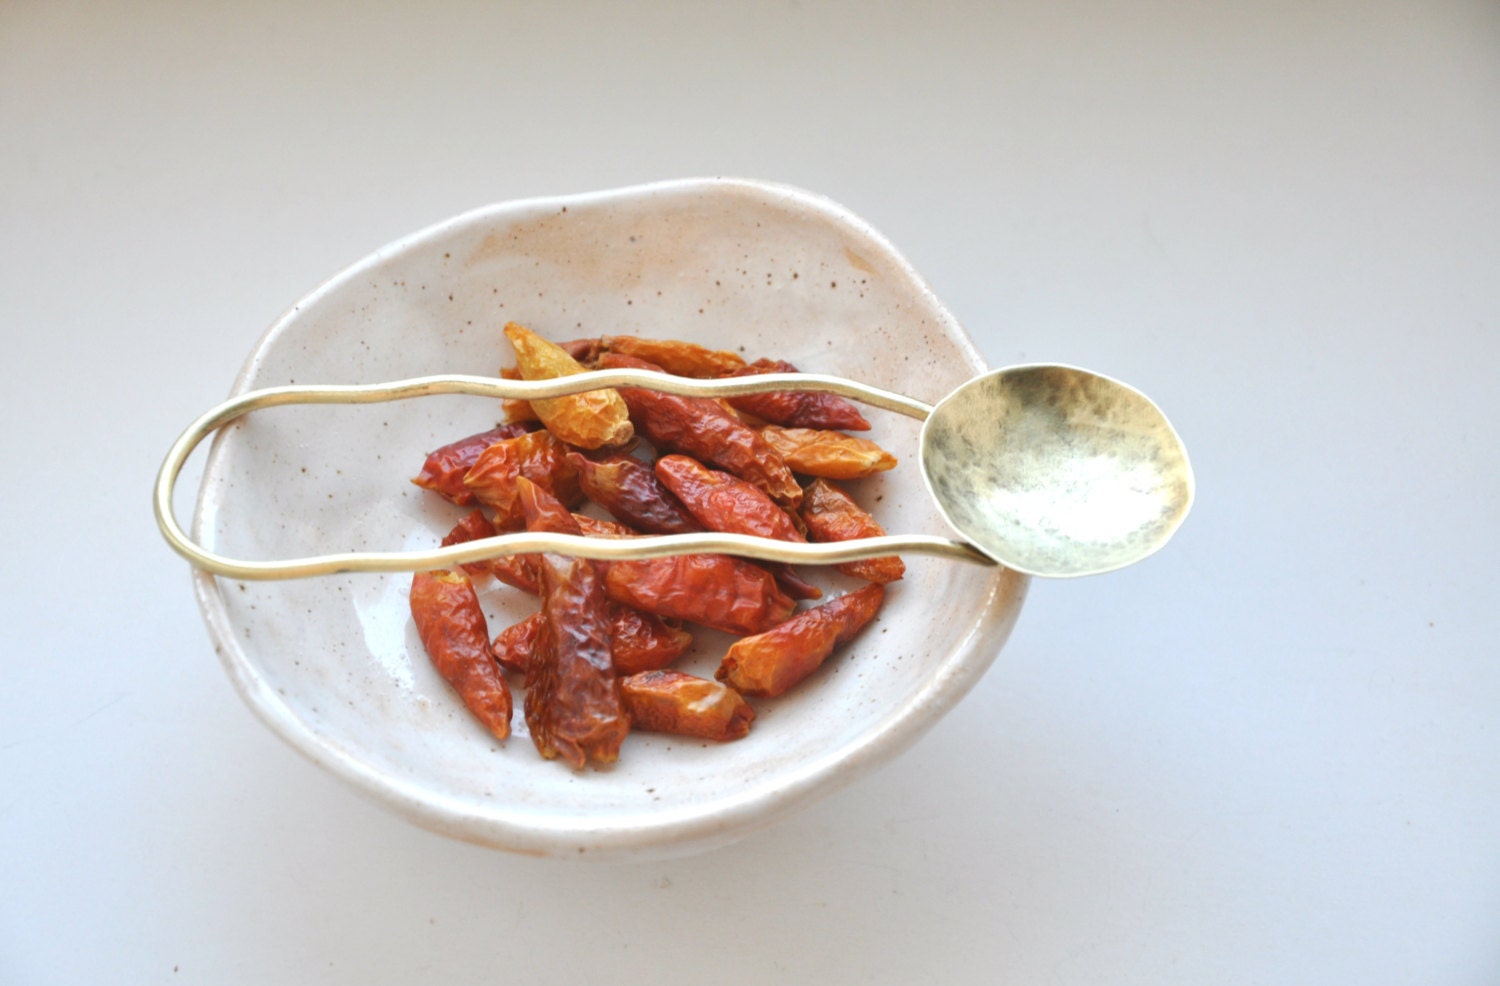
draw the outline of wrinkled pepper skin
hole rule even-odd
[[[420,473],[410,481],[420,487],[437,493],[456,504],[465,506],[475,503],[475,495],[464,485],[463,478],[485,449],[496,442],[526,434],[532,428],[527,422],[515,422],[464,438],[435,450],[428,455]]]
[[[669,621],[611,600],[606,609],[611,640],[613,666],[619,675],[628,675],[666,668],[682,656],[692,644],[693,636],[674,621]]]
[[[438,570],[418,573],[414,576],[409,599],[411,612],[420,637],[432,663],[441,676],[455,689],[467,707],[495,738],[503,740],[509,736],[513,704],[511,692],[492,653],[485,618],[471,583],[461,572]]]
[[[504,421],[533,428],[541,427],[540,418],[529,401],[513,398],[505,398],[500,401]],[[512,367],[502,367],[498,373],[500,378],[506,380],[518,380],[523,379],[519,369]]]
[[[568,355],[587,368],[591,368],[602,348],[598,339],[583,339],[557,343]],[[518,399],[503,399],[501,403],[504,420],[508,422],[528,422],[540,426],[540,417],[529,401]],[[518,380],[524,378],[518,367],[504,367],[499,370],[499,376],[503,379]]]
[[[701,378],[714,378],[730,374],[746,366],[746,361],[737,354],[727,351],[709,349],[700,345],[681,341],[651,339],[633,336],[604,336],[601,341],[603,349],[649,362],[674,375]]]
[[[519,528],[524,522],[517,494],[517,481],[522,477],[540,485],[549,493],[570,506],[583,502],[576,473],[567,460],[568,446],[546,430],[538,430],[492,444],[482,452],[464,478],[464,484],[481,503],[496,511],[495,523],[498,528],[509,530]]]
[[[770,423],[787,427],[864,431],[871,427],[854,404],[834,394],[809,391],[775,391],[767,393],[728,397],[728,402],[735,408]],[[725,376],[744,376],[771,373],[791,373],[800,372],[791,363],[779,360],[759,359]]]
[[[738,558],[713,553],[662,558],[610,562],[605,569],[606,591],[611,599],[664,618],[692,623],[738,635],[759,633],[788,619],[797,604],[779,588],[773,576],[765,569]]]
[[[627,407],[614,389],[601,389],[572,395],[530,401],[531,408],[550,432],[567,444],[586,449],[621,446],[631,441],[634,434]],[[563,348],[512,321],[503,328],[517,355],[517,367],[525,380],[549,379],[583,373],[587,369]]]
[[[476,509],[464,517],[441,541],[441,546],[445,547],[491,537],[498,533],[482,510]],[[476,562],[465,563],[460,567],[473,578],[491,570],[489,560]]]
[[[807,487],[800,511],[810,539],[816,542],[844,541],[885,535],[886,531],[843,490],[827,480],[817,479]],[[905,572],[904,562],[898,556],[885,556],[836,565],[840,572],[872,582],[886,584],[901,579]]]
[[[801,488],[781,458],[755,431],[713,400],[678,396],[642,388],[618,388],[637,430],[662,453],[680,452],[754,483],[779,503],[794,509],[801,497]],[[607,351],[599,359],[600,368],[631,368],[660,371],[656,364]]]
[[[702,526],[710,530],[797,542],[806,541],[797,519],[779,506],[757,486],[727,473],[707,468],[692,458],[672,453],[659,459],[655,466],[656,475]],[[766,566],[772,572],[783,591],[795,599],[815,599],[821,596],[821,590],[801,578],[788,564],[771,564]]]
[[[540,578],[533,555],[505,555],[465,564],[461,567],[472,576],[487,572],[502,582],[534,595],[540,595]],[[484,514],[482,510],[475,510],[463,518],[440,543],[444,546],[472,541],[500,533]]]
[[[723,555],[697,555],[668,558],[594,563],[603,576],[606,594],[611,603],[640,610],[644,616],[660,619],[668,629],[672,623],[689,622],[742,635],[765,629],[786,618],[795,607],[795,601],[783,592],[772,573],[748,561]],[[536,596],[543,592],[538,554],[520,554],[489,559],[479,564],[503,583]],[[634,533],[583,515],[573,515],[580,531],[589,536],[615,537],[630,536]],[[663,641],[679,638],[675,632],[656,632],[656,647],[666,646]]]
[[[756,713],[742,696],[724,684],[671,670],[645,672],[622,678],[621,685],[633,726],[642,730],[719,741],[732,741],[747,736]]]
[[[630,725],[613,668],[605,597],[598,569],[592,561],[547,553],[538,555],[542,581],[544,622],[526,671],[525,719],[536,747],[544,758],[561,758],[576,770],[591,762],[601,765],[615,762]],[[566,506],[523,476],[516,487],[528,530],[580,533]]]
[[[725,533],[738,533],[780,540],[800,542],[806,540],[794,519],[756,485],[725,472],[708,468],[693,458],[677,454],[669,454],[657,460],[654,470],[660,480],[704,528]]]
[[[651,467],[630,455],[618,454],[596,459],[587,458],[577,452],[569,454],[568,461],[577,473],[580,486],[587,498],[602,507],[617,519],[643,533],[656,534],[697,533],[705,529],[661,482]]]
[[[613,668],[619,676],[667,668],[683,655],[693,642],[691,634],[659,618],[611,601],[606,606]],[[501,631],[491,643],[496,657],[506,670],[524,674],[534,652],[546,615],[539,612]]]
[[[898,459],[874,442],[832,430],[801,428],[786,428],[774,425],[766,425],[760,429],[761,437],[779,454],[794,473],[810,476],[841,480],[860,479],[896,467]]]
[[[481,563],[495,578],[505,584],[532,595],[541,595],[542,589],[541,577],[536,555],[528,554],[516,554],[488,559]]]
[[[524,675],[530,663],[546,623],[546,613],[538,612],[505,628],[492,640],[491,647],[497,661],[505,670]]]
[[[582,513],[574,513],[573,517],[581,532],[584,536],[607,538],[619,538],[640,536],[640,532],[622,523],[612,520],[595,518]]]
[[[874,617],[884,599],[884,587],[877,582],[803,612],[772,629],[736,642],[729,649],[716,673],[716,678],[727,683],[743,694],[760,697],[779,697],[820,667],[837,646],[849,640]]]

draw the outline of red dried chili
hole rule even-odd
[[[580,486],[587,498],[602,507],[619,520],[643,532],[653,534],[674,534],[702,531],[703,527],[660,481],[651,467],[633,456],[622,454],[593,459],[572,452],[567,458],[577,473]]]
[[[843,490],[827,480],[817,479],[807,487],[800,512],[811,540],[819,542],[843,541],[884,535],[886,531]],[[840,564],[836,569],[846,574],[883,584],[902,579],[905,571],[904,563],[898,556],[883,556],[875,558]]]
[[[538,556],[542,576],[544,624],[526,672],[525,719],[537,749],[545,758],[561,757],[577,770],[590,761],[601,764],[614,763],[629,728],[629,718],[624,708],[613,669],[603,587],[596,565],[588,560],[547,553]],[[529,529],[578,534],[578,526],[563,504],[523,476],[517,482],[517,495]]]
[[[492,650],[500,666],[509,671],[524,675],[538,646],[538,640],[546,624],[546,614],[540,611],[503,629],[491,642]]]
[[[793,507],[800,501],[801,489],[779,455],[751,428],[744,424],[713,400],[683,397],[643,388],[621,387],[618,392],[626,400],[634,426],[661,452],[681,452],[756,484],[779,503]],[[627,367],[659,371],[661,367],[642,360],[607,351],[600,358],[599,365],[604,368]]]
[[[787,427],[847,430],[868,430],[871,426],[854,404],[834,394],[822,392],[789,390],[737,396],[727,399],[733,407],[770,423]],[[735,377],[771,373],[793,373],[798,371],[791,363],[779,360],[759,359],[727,375]]]
[[[498,527],[509,529],[520,525],[521,513],[517,498],[517,480],[522,477],[540,485],[551,494],[570,506],[581,503],[582,495],[574,468],[567,462],[568,446],[545,430],[538,430],[495,443],[484,450],[464,478],[464,484],[480,502],[496,511],[495,521]]]
[[[429,657],[441,676],[451,684],[477,719],[499,740],[509,737],[512,696],[491,650],[485,617],[469,579],[462,572],[439,570],[417,573],[413,580],[409,600],[412,616]]]
[[[441,447],[428,455],[420,473],[410,481],[414,484],[437,493],[458,505],[469,505],[475,501],[475,496],[463,483],[464,476],[486,448],[498,441],[519,436],[531,430],[531,425],[525,422],[512,422]]]
[[[668,621],[609,600],[605,610],[609,627],[612,666],[618,675],[625,675],[666,668],[682,656],[692,644],[692,635]],[[524,674],[537,645],[537,640],[546,616],[539,612],[501,631],[491,643],[500,665],[508,670]]]
[[[715,553],[611,562],[606,566],[605,585],[610,598],[654,615],[693,623],[739,635],[761,632],[789,618],[797,604],[779,588],[773,576],[766,570],[741,559]]]
[[[806,541],[797,520],[779,506],[757,486],[724,472],[710,469],[690,457],[672,453],[659,459],[655,466],[656,476],[702,525],[711,530],[796,542]],[[800,577],[788,564],[773,564],[768,566],[783,590],[794,599],[813,599],[821,597],[821,590]]]

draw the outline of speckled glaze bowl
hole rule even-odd
[[[748,739],[722,745],[638,732],[628,738],[617,766],[578,772],[538,757],[516,713],[517,736],[498,744],[475,722],[429,664],[409,618],[409,575],[350,575],[281,582],[244,582],[196,573],[198,599],[224,668],[251,709],[295,748],[385,806],[436,832],[506,850],[572,859],[677,854],[722,845],[828,792],[907,747],[965,694],[998,654],[1016,619],[1028,581],[1003,569],[914,557],[874,623],[790,695],[755,703],[758,717]],[[332,278],[293,307],[260,339],[235,385],[235,392],[289,383],[367,383],[434,373],[492,373],[513,361],[500,327],[513,319],[553,339],[627,333],[673,338],[791,361],[803,370],[838,373],[933,402],[985,368],[964,332],[900,255],[865,223],[826,199],[784,186],[717,179],[673,181],[599,193],[520,201],[478,209],[396,241]],[[464,512],[409,483],[429,450],[495,423],[493,400],[442,397],[363,407],[294,407],[260,411],[220,433],[207,460],[192,533],[205,546],[237,557],[271,559],[331,551],[433,547]],[[903,459],[898,469],[850,486],[891,532],[948,533],[917,472],[917,422],[871,410],[872,437]],[[536,610],[535,598],[480,584],[492,633]],[[710,677],[731,638],[703,630],[681,669]],[[831,571],[805,571],[832,596],[854,584]]]

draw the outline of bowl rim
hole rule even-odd
[[[890,711],[853,741],[791,770],[756,779],[734,796],[694,806],[611,816],[606,822],[579,814],[510,814],[502,803],[482,812],[422,785],[375,770],[298,716],[259,674],[233,631],[222,589],[234,581],[195,568],[192,572],[195,595],[219,660],[241,698],[268,728],[304,756],[350,784],[361,793],[424,828],[460,840],[529,855],[580,858],[640,858],[641,852],[669,855],[705,850],[736,840],[845,785],[908,748],[964,696],[991,665],[1013,629],[1030,583],[1027,575],[996,566],[979,615],[966,636],[910,699]],[[968,335],[900,252],[866,222],[827,197],[785,184],[741,178],[671,179],[590,192],[528,197],[479,206],[391,241],[334,274],[285,310],[259,337],[232,384],[231,398],[251,389],[267,348],[299,319],[301,311],[387,259],[462,228],[563,207],[586,207],[654,196],[729,191],[760,196],[769,201],[811,210],[880,250],[913,285],[977,374],[985,365]],[[191,523],[193,538],[203,544],[207,517],[216,514],[221,497],[214,481],[231,433],[222,430],[210,443]]]

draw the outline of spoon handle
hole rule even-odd
[[[251,580],[289,579],[347,572],[419,571],[502,555],[546,551],[607,561],[697,553],[728,553],[771,562],[833,564],[901,553],[918,553],[987,564],[995,564],[970,544],[926,535],[892,536],[822,544],[786,542],[740,535],[707,533],[606,540],[533,532],[504,535],[426,551],[340,553],[277,561],[242,561],[211,552],[194,542],[176,519],[173,501],[176,482],[189,455],[205,438],[249,412],[269,407],[305,404],[361,404],[397,401],[445,393],[529,400],[563,396],[607,387],[638,386],[685,396],[722,397],[782,390],[806,390],[832,393],[918,419],[926,419],[932,407],[913,398],[840,377],[819,374],[779,373],[706,380],[624,368],[588,372],[568,377],[528,381],[464,375],[427,376],[377,384],[275,387],[247,392],[222,403],[201,415],[172,445],[157,475],[153,500],[157,525],[172,548],[199,568],[223,576]]]

